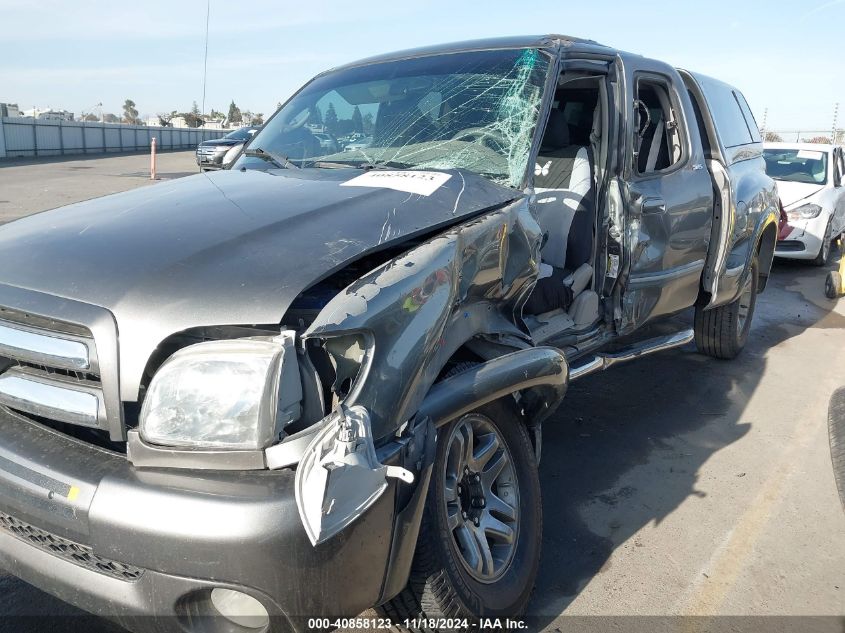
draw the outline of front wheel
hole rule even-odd
[[[726,305],[706,310],[701,306],[696,306],[694,321],[695,342],[699,352],[720,359],[733,359],[740,353],[746,344],[756,303],[759,268],[756,256],[752,261],[750,273],[738,298]]]
[[[829,258],[831,248],[831,244],[833,240],[832,231],[832,218],[827,224],[819,251],[816,257],[811,262],[812,265],[821,267],[826,265]]]
[[[538,472],[533,448],[526,429],[512,402],[499,400],[463,416],[438,431],[436,459],[408,586],[379,609],[394,622],[412,622],[411,630],[430,630],[430,621],[440,619],[474,622],[481,617],[519,617],[527,607],[538,569],[542,534],[542,513]]]

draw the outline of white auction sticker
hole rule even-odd
[[[384,188],[427,196],[432,194],[451,178],[451,174],[429,171],[403,171],[371,170],[363,174],[341,184],[341,186],[348,186]]]
[[[823,157],[823,153],[818,151],[808,150],[799,150],[797,153],[797,158],[802,159],[817,160],[821,160]]]

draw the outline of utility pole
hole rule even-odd
[[[202,107],[201,114],[203,117],[205,113],[206,89],[207,67],[208,40],[209,30],[210,4],[210,0],[207,0],[207,11],[206,22],[205,43],[204,64],[203,85]]]
[[[835,102],[834,106],[833,121],[831,139],[831,143],[835,145],[837,138],[837,122],[838,116],[839,102]]]

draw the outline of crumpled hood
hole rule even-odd
[[[151,353],[163,339],[174,333],[198,326],[279,323],[291,302],[307,287],[368,252],[517,198],[522,194],[465,171],[448,170],[449,179],[428,196],[380,187],[342,186],[345,182],[363,174],[361,170],[245,170],[201,174],[76,204],[25,218],[0,227],[0,282],[105,307],[115,315],[120,339],[122,385],[136,384]]]
[[[806,198],[810,197],[824,189],[824,185],[777,180],[776,183],[779,196],[784,207],[786,209],[797,202],[802,201]],[[809,199],[804,202],[810,202]]]

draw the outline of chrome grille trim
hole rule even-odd
[[[13,367],[0,375],[0,404],[22,412],[41,417],[77,425],[94,428],[107,428],[102,399],[101,389],[86,382],[67,380],[53,374],[19,367]]]
[[[13,286],[0,282],[0,323],[11,326],[32,329],[39,333],[51,334],[58,338],[80,341],[88,345],[91,367],[87,370],[67,370],[42,363],[33,363],[0,355],[0,372],[14,367],[18,364],[42,366],[46,371],[37,368],[24,367],[49,378],[47,382],[61,386],[89,386],[99,388],[98,427],[108,431],[109,439],[114,442],[126,441],[126,430],[120,393],[120,383],[117,326],[113,313],[102,307],[59,296]],[[76,375],[65,376],[60,372],[69,372]]]
[[[63,369],[78,371],[91,369],[91,358],[89,345],[85,342],[69,335],[63,336],[52,333],[41,332],[35,329],[12,325],[7,322],[0,322],[0,356],[27,362]]]

